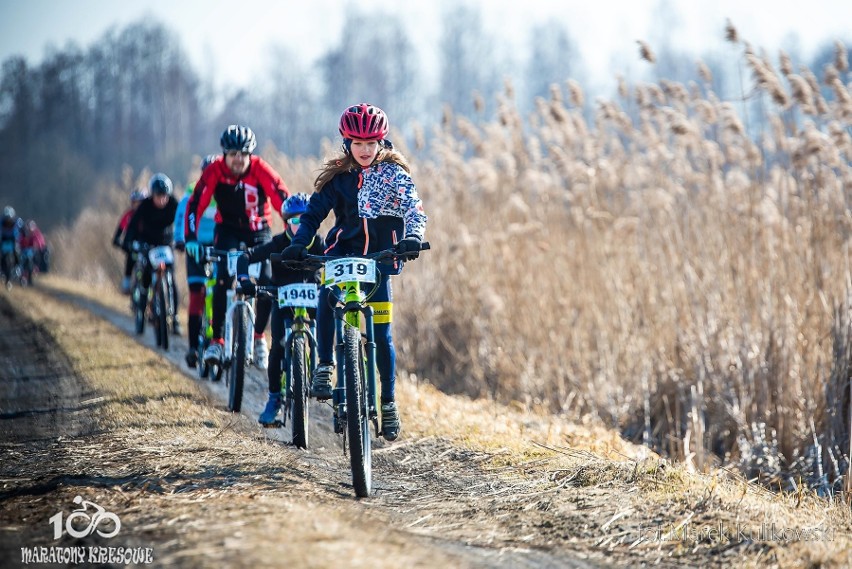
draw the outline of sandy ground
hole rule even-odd
[[[155,347],[152,333],[135,337],[126,298],[51,278],[30,289],[0,293],[0,567],[24,566],[25,556],[36,551],[106,555],[124,548],[144,556],[156,567],[317,567],[338,564],[354,567],[399,567],[802,566],[849,566],[849,522],[832,508],[811,502],[796,511],[786,499],[744,484],[740,496],[708,477],[692,479],[599,428],[575,425],[486,403],[448,397],[405,377],[398,386],[405,431],[396,443],[375,442],[373,497],[356,500],[340,438],[331,432],[329,406],[312,403],[310,450],[302,451],[289,446],[289,429],[260,429],[254,421],[266,398],[265,373],[252,370],[241,415],[227,412],[225,386],[198,379],[183,363],[184,341],[180,337],[166,354]],[[112,537],[71,535],[62,522],[76,509],[75,496],[97,504],[120,519],[120,531]],[[753,533],[768,521],[790,528],[798,516],[819,540],[788,542]],[[88,557],[79,566],[124,566],[128,558]],[[742,522],[751,533],[726,535]],[[96,528],[107,534],[114,528],[106,522]],[[56,527],[66,530],[55,540]],[[717,523],[722,535],[711,535]],[[69,566],[36,563],[27,566]]]

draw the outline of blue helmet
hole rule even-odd
[[[302,193],[298,193],[289,197],[284,204],[284,213],[286,217],[292,217],[299,216],[307,211],[309,198],[308,194]]]
[[[131,203],[135,203],[144,200],[147,196],[147,191],[143,188],[138,188],[131,191],[130,195],[130,199]]]
[[[200,167],[202,172],[214,161],[218,158],[218,155],[213,154],[209,154],[201,161],[201,165]]]

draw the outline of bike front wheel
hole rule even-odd
[[[157,345],[167,351],[169,347],[169,331],[168,327],[169,323],[168,308],[168,284],[164,277],[158,280],[155,292],[154,305],[155,321],[154,325]]]
[[[308,432],[309,418],[309,396],[308,367],[309,369],[306,350],[306,337],[298,332],[292,340],[290,385],[293,398],[293,421],[292,425],[293,443],[297,448],[307,449],[309,440]]]
[[[362,354],[359,329],[346,324],[344,334],[344,377],[346,397],[346,406],[347,432],[349,440],[350,460],[353,479],[353,486],[358,497],[369,497],[371,490],[371,478],[372,474],[371,455],[371,438],[365,388],[361,370]]]
[[[196,354],[197,361],[196,368],[197,374],[200,379],[204,379],[211,375],[211,368],[210,364],[206,363],[204,359],[204,353],[209,344],[209,341],[207,337],[207,330],[209,325],[209,321],[206,309],[202,313],[200,326],[197,343]]]
[[[135,322],[135,330],[137,335],[143,335],[145,326],[146,292],[138,283],[134,288],[133,297],[133,302]]]
[[[249,332],[249,320],[246,308],[240,305],[234,311],[234,328],[232,358],[229,373],[229,411],[240,412],[243,395],[245,371],[248,351],[247,336]]]

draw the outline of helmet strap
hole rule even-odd
[[[342,148],[343,152],[348,156],[351,156],[351,149],[352,139],[346,138],[345,137],[343,141]]]

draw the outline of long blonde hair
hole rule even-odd
[[[314,182],[315,190],[320,191],[335,176],[340,173],[351,171],[355,171],[361,168],[360,164],[354,159],[350,153],[343,153],[337,157],[326,161],[321,171]],[[410,167],[407,160],[403,154],[393,149],[381,148],[374,163],[383,162],[392,162],[401,166],[406,172],[410,173]]]

